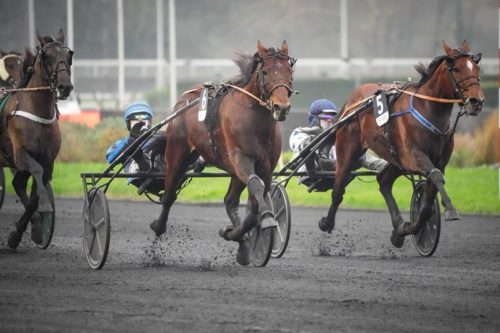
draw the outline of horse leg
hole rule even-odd
[[[25,208],[28,204],[29,200],[27,193],[27,183],[30,176],[29,172],[22,172],[15,170],[14,173],[12,183],[14,189],[22,204]]]
[[[321,231],[331,233],[335,226],[335,219],[336,213],[341,202],[342,202],[346,186],[355,178],[351,173],[363,153],[362,151],[361,142],[358,140],[353,140],[346,142],[344,138],[352,138],[359,137],[359,134],[351,134],[351,132],[347,132],[347,134],[342,137],[337,132],[337,141],[336,148],[337,156],[340,157],[336,162],[336,166],[335,181],[332,193],[332,201],[327,216],[321,218],[318,224]],[[356,132],[356,127],[352,131]]]
[[[244,182],[248,188],[249,198],[253,203],[252,213],[249,214],[241,225],[235,228],[228,228],[224,227],[218,232],[222,237],[227,240],[239,241],[255,224],[256,220],[252,215],[257,211],[258,217],[261,221],[261,228],[264,229],[277,227],[277,223],[274,218],[274,214],[265,199],[265,195],[269,189],[269,184],[267,187],[262,179],[254,173],[254,160],[241,154],[235,157],[235,166],[236,174],[240,181]],[[264,172],[270,175],[266,181],[270,182],[271,172]]]
[[[238,209],[240,201],[240,197],[242,192],[246,186],[243,182],[236,177],[232,175],[230,184],[224,200],[225,205],[227,214],[232,222],[234,228],[238,228],[242,223],[238,213]],[[242,265],[248,265],[250,262],[250,250],[248,242],[248,237],[245,235],[238,240],[239,246],[236,261]],[[257,215],[249,211],[247,216],[245,220],[251,215],[255,222],[257,221]]]
[[[445,207],[445,220],[448,221],[455,220],[459,220],[460,216],[459,214],[453,205],[450,198],[447,193],[444,187],[445,181],[442,171],[436,168],[432,168],[428,174],[428,178],[437,188],[441,196],[443,206]]]
[[[404,223],[404,221],[398,206],[392,193],[393,184],[398,177],[402,175],[402,171],[397,167],[391,164],[389,164],[386,168],[379,172],[377,176],[377,180],[379,184],[379,190],[384,198],[388,207],[391,218],[393,229],[391,236],[391,242],[395,247],[400,248],[403,246],[405,236],[398,232],[398,227]]]
[[[159,217],[150,224],[150,228],[154,231],[157,237],[160,236],[166,232],[168,216],[171,207],[177,198],[177,190],[184,175],[189,167],[189,149],[180,148],[180,146],[175,146],[170,143],[166,150],[170,153],[167,154],[167,167],[165,179],[165,191],[162,197],[162,209]]]
[[[411,223],[404,223],[400,225],[398,229],[398,233],[407,235],[410,234],[415,234],[420,231],[425,222],[430,218],[433,212],[434,207],[434,203],[437,193],[437,188],[431,181],[427,180],[422,196],[420,200],[421,204],[418,214],[418,218]]]
[[[28,171],[32,176],[33,180],[37,185],[37,194],[39,198],[39,206],[38,208],[40,212],[52,213],[52,206],[48,196],[48,193],[44,185],[46,182],[43,181],[44,175],[44,170],[42,166],[29,155],[26,151],[20,149],[15,152],[16,169],[21,172],[25,172]],[[48,177],[50,178],[50,174]]]
[[[38,196],[33,196],[29,201],[27,205],[23,214],[20,219],[15,225],[15,230],[11,231],[9,235],[8,242],[8,246],[13,249],[17,248],[22,239],[22,236],[26,229],[29,221],[31,217],[37,209],[38,205]]]

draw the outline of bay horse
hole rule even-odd
[[[445,220],[455,220],[460,218],[444,187],[444,172],[453,150],[454,143],[453,138],[458,117],[453,126],[450,119],[454,103],[458,103],[464,111],[459,113],[474,116],[480,113],[485,96],[480,86],[479,69],[480,54],[471,53],[469,45],[465,40],[461,48],[452,49],[443,41],[444,54],[435,58],[427,68],[421,63],[414,68],[422,75],[420,81],[401,87],[371,83],[365,84],[354,90],[349,97],[341,112],[341,118],[345,119],[364,101],[370,101],[379,91],[396,92],[394,100],[388,103],[390,117],[384,126],[377,126],[374,111],[374,104],[369,102],[365,111],[356,114],[336,131],[337,167],[331,206],[326,217],[321,218],[318,225],[322,231],[331,232],[335,224],[335,216],[344,194],[345,188],[352,179],[351,172],[358,158],[369,148],[390,163],[376,176],[381,192],[388,206],[393,226],[391,241],[394,246],[402,247],[406,235],[417,233],[432,214],[435,197],[439,191],[445,211]],[[418,218],[412,223],[404,222],[392,193],[392,188],[395,180],[405,173],[411,173],[427,177]]]
[[[280,49],[274,47],[266,48],[258,40],[257,51],[254,55],[239,54],[235,61],[242,73],[223,87],[228,89],[218,101],[219,105],[215,124],[211,130],[204,121],[198,121],[198,106],[191,108],[168,124],[167,130],[165,190],[162,200],[162,209],[160,215],[149,227],[159,236],[166,232],[166,225],[170,209],[177,197],[176,191],[190,165],[201,155],[208,163],[228,172],[231,178],[229,187],[224,199],[227,214],[232,222],[232,226],[224,227],[218,232],[224,239],[240,242],[236,261],[244,266],[250,263],[249,247],[246,233],[261,219],[262,229],[277,227],[272,210],[264,198],[269,190],[273,172],[281,153],[281,133],[278,121],[284,121],[291,107],[289,98],[292,93],[293,72],[295,60],[288,55],[288,44],[284,40]],[[173,110],[183,108],[188,102],[200,96],[201,85],[182,94]],[[247,215],[242,221],[238,213],[241,192],[248,186],[249,199]]]
[[[28,52],[23,64],[24,72],[23,80],[17,89],[11,89],[11,93],[2,110],[0,120],[0,167],[9,167],[16,170],[12,182],[14,189],[25,209],[23,214],[9,235],[8,246],[14,249],[18,246],[29,221],[37,209],[40,213],[43,221],[51,219],[52,207],[46,187],[52,177],[54,161],[59,151],[61,143],[61,136],[58,122],[57,99],[66,99],[74,88],[71,82],[71,69],[73,52],[64,43],[64,34],[61,28],[56,39],[47,35],[43,37],[37,32],[37,38],[40,44],[35,55],[30,58]],[[32,219],[32,240],[39,245],[42,241],[40,219]],[[33,177],[32,192],[29,198],[26,191],[29,176]]]

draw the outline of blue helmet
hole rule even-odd
[[[329,100],[325,99],[319,99],[314,101],[313,101],[309,109],[308,114],[308,119],[309,125],[313,127],[320,125],[319,115],[323,113],[327,113],[333,116],[338,114],[337,108],[335,104]]]
[[[135,115],[142,114],[149,116],[150,117],[147,118],[152,119],[153,115],[153,112],[150,106],[145,102],[134,102],[127,106],[124,116],[126,121],[130,120],[135,118]]]

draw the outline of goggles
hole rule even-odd
[[[151,120],[151,116],[147,114],[134,114],[127,120],[131,121],[136,120],[146,121]]]
[[[136,124],[141,122],[145,124],[144,125],[148,127],[148,128],[151,127],[151,119],[142,120],[140,119],[131,119],[133,120],[129,120],[129,127],[131,128],[135,126]]]

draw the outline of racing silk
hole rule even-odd
[[[290,136],[289,143],[291,149],[295,157],[319,134],[324,130],[320,127],[300,127],[293,130]],[[336,160],[335,146],[333,144],[331,148],[320,147],[319,152],[322,157],[327,158],[332,160]]]
[[[117,141],[107,149],[106,158],[108,162],[108,163],[112,163],[129,144],[130,143],[130,139],[128,136],[124,138]]]
[[[314,138],[324,130],[320,127],[317,126],[313,127],[300,127],[293,130],[290,136],[289,143],[291,149],[293,153],[293,157],[295,157],[308,145],[309,145]],[[335,146],[326,144],[318,149],[316,158],[314,164],[314,168],[319,169],[318,160],[321,159],[331,161],[332,165],[336,161],[336,157]],[[305,164],[300,167],[298,171],[303,172],[307,171],[307,167]]]

